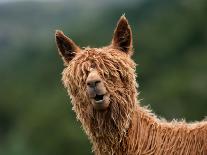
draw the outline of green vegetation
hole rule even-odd
[[[160,0],[157,1],[149,0],[138,2],[133,1],[127,3],[123,1],[119,2],[114,0],[104,3],[99,2],[87,3],[63,2],[59,3],[53,2],[36,3],[32,2],[23,2],[3,4],[0,5],[0,119],[0,154],[5,155],[36,155],[91,154],[90,144],[76,119],[66,92],[61,83],[61,72],[63,68],[62,62],[57,53],[54,40],[54,33],[55,29],[61,29],[81,46],[99,47],[110,43],[113,31],[117,21],[122,14],[125,13],[131,25],[133,30],[135,54],[133,57],[139,65],[137,68],[140,94],[141,103],[145,105],[150,104],[155,113],[170,120],[173,118],[185,118],[189,121],[202,120],[207,113],[207,22],[206,18],[207,14],[207,1],[203,0],[174,0],[170,1]]]

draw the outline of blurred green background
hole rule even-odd
[[[85,0],[55,1],[29,1],[0,0],[0,155],[48,155],[79,154],[84,155],[91,154],[90,144],[76,119],[66,92],[61,83],[61,72],[63,69],[63,64],[57,52],[54,39],[54,33],[56,29],[61,29],[77,43],[82,47],[90,45],[92,47],[98,47],[106,45],[110,43],[113,31],[120,16],[125,13],[129,21],[133,31],[135,54],[133,57],[139,65],[137,68],[139,85],[140,97],[143,106],[150,104],[150,106],[156,114],[169,120],[185,118],[189,121],[202,120],[207,113],[207,0],[127,0]]]

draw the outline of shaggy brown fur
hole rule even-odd
[[[117,25],[111,45],[103,48],[90,48],[80,49],[72,40],[68,38],[60,31],[56,31],[56,39],[59,51],[65,63],[66,67],[62,74],[63,85],[67,88],[72,101],[73,108],[85,131],[93,145],[93,151],[98,155],[110,155],[114,154],[119,155],[123,154],[132,155],[207,155],[207,121],[189,124],[175,121],[169,122],[157,119],[148,109],[140,106],[137,99],[138,95],[137,90],[136,76],[135,71],[136,65],[130,57],[132,54],[132,36],[130,27],[125,17],[123,15]],[[86,81],[91,71],[91,68],[95,69],[98,73],[102,80],[109,96],[109,104],[106,110],[98,110],[94,108],[91,99],[88,95]]]

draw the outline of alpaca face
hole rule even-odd
[[[95,110],[102,111],[107,109],[112,106],[113,103],[124,97],[123,93],[128,96],[128,93],[135,84],[135,76],[134,72],[135,64],[130,57],[132,54],[132,36],[131,29],[126,19],[123,15],[119,21],[115,30],[111,45],[101,48],[88,48],[82,49],[75,44],[72,40],[64,35],[63,32],[59,31],[56,32],[56,40],[59,52],[66,66],[63,72],[63,82],[65,86],[68,89],[73,101],[74,99],[76,103],[83,103],[79,106],[86,106],[84,107],[92,106]]]

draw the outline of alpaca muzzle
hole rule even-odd
[[[102,110],[106,108],[107,106],[108,108],[108,101],[109,101],[106,89],[103,82],[101,78],[96,70],[94,70],[90,72],[86,81],[87,88],[87,92],[89,96],[89,98],[90,98],[95,109],[100,110]]]

